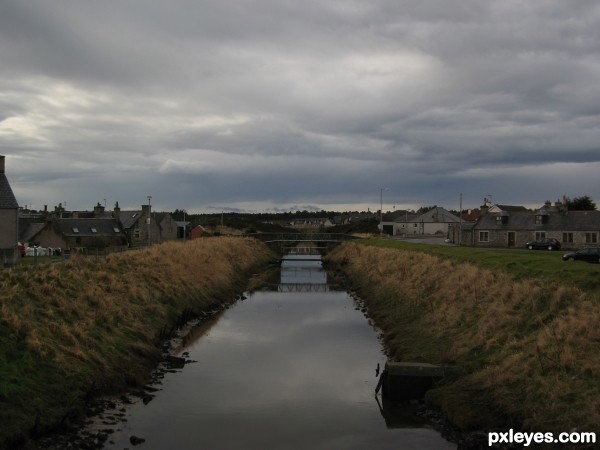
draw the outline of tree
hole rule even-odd
[[[437,208],[437,205],[432,205],[434,206],[423,206],[419,208],[415,213],[419,215],[424,214],[429,211],[435,208]]]
[[[597,210],[596,205],[592,199],[589,196],[585,195],[580,197],[576,197],[572,200],[567,197],[566,200],[568,210]]]

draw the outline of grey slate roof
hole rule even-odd
[[[179,227],[184,228],[190,226],[191,224],[191,222],[187,221],[175,221],[175,222],[178,228]]]
[[[419,216],[408,221],[410,222],[429,223],[460,223],[460,218],[441,207],[436,207]]]
[[[30,223],[26,223],[22,224],[20,220],[19,225],[19,240],[21,241],[28,242],[34,239],[36,235],[44,229],[47,223],[42,222]]]
[[[18,204],[5,174],[0,172],[0,209],[18,209]]]
[[[504,205],[496,204],[492,206],[495,206],[503,211],[511,211],[516,212],[523,211],[521,212],[528,211],[526,207],[518,205]]]
[[[64,236],[71,237],[81,236],[84,237],[96,237],[100,236],[115,237],[122,237],[126,236],[116,220],[111,218],[64,218],[57,221],[57,225],[60,231]]]
[[[517,211],[508,213],[508,221],[504,224],[497,222],[498,214],[490,213],[482,215],[474,228],[491,230],[500,229],[512,230],[569,231],[600,231],[600,211],[568,211],[562,214],[549,212],[547,215],[547,222],[542,224],[536,224],[536,212],[532,211]]]
[[[125,229],[129,229],[139,220],[142,215],[142,210],[135,211],[121,211],[119,215],[119,219],[121,223]]]

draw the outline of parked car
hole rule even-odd
[[[543,238],[543,239],[532,241],[526,243],[526,248],[530,250],[560,250],[561,246],[560,242],[554,238]]]
[[[575,261],[579,260],[584,261],[591,263],[600,263],[600,247],[587,247],[574,252],[566,253],[561,257],[565,261]]]

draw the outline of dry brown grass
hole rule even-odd
[[[9,421],[18,416],[16,409],[28,407],[25,397],[40,405],[39,393],[32,394],[19,389],[29,389],[28,375],[40,376],[39,370],[49,371],[43,377],[46,381],[52,377],[72,384],[64,387],[68,392],[87,389],[93,379],[101,386],[116,380],[130,380],[144,375],[150,361],[160,353],[159,331],[174,324],[183,311],[201,311],[219,303],[229,302],[242,290],[251,270],[267,262],[272,256],[264,244],[252,239],[221,237],[182,243],[167,243],[146,249],[111,255],[104,259],[76,257],[58,265],[23,266],[0,272],[0,408],[6,413],[0,413],[0,422]],[[48,404],[61,402],[61,398],[48,400]],[[13,383],[23,376],[22,386]],[[10,386],[10,391],[3,390],[2,386]]]
[[[345,274],[367,304],[371,315],[383,330],[388,349],[396,359],[427,358],[428,362],[449,364],[453,368],[449,383],[429,396],[463,427],[480,426],[484,417],[488,417],[488,427],[500,420],[521,424],[526,430],[568,430],[576,426],[579,430],[599,431],[600,417],[600,304],[599,299],[571,286],[555,288],[534,280],[515,282],[505,273],[495,272],[417,252],[371,247],[348,242],[329,254],[330,263]],[[477,409],[478,404],[481,409],[476,413],[464,411],[468,407]]]

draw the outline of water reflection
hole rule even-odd
[[[107,449],[130,448],[129,437],[134,435],[144,438],[143,449],[318,449],[456,449],[429,428],[388,428],[374,397],[377,380],[374,369],[378,362],[382,367],[386,360],[375,333],[347,293],[338,291],[284,290],[276,291],[258,291],[225,312],[216,324],[207,328],[185,350],[195,363],[186,365],[183,370],[168,374],[154,400],[146,405],[140,403],[132,406],[128,412],[128,421],[113,435]],[[282,263],[281,286],[323,286],[327,279],[319,261],[286,261]]]
[[[288,255],[282,260],[280,274],[279,290],[288,292],[291,291],[298,291],[302,292],[311,291],[318,291],[323,292],[328,290],[327,279],[327,272],[323,270],[321,257],[313,255]]]

